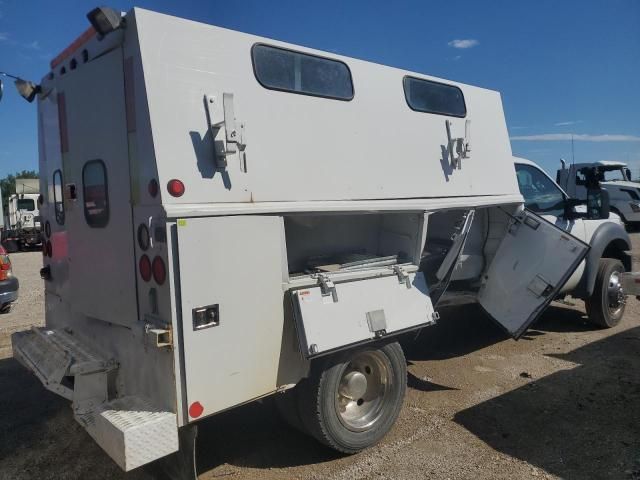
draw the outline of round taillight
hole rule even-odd
[[[141,250],[145,251],[149,248],[150,244],[150,237],[148,227],[144,224],[140,224],[138,228],[137,235],[138,243]]]
[[[46,242],[46,248],[47,256],[52,257],[52,244],[50,240]]]
[[[184,186],[183,182],[177,179],[173,179],[168,182],[167,187],[168,191],[172,196],[176,197],[180,197],[184,194],[185,190],[185,186]]]
[[[159,187],[158,183],[156,179],[152,179],[149,181],[148,188],[148,192],[151,197],[154,198],[156,197],[159,191]]]
[[[162,285],[166,278],[166,271],[164,262],[161,257],[157,256],[153,259],[152,267],[153,275],[154,279],[158,285]]]
[[[46,221],[44,231],[47,238],[51,236],[51,225],[49,221]]]
[[[152,275],[152,271],[151,262],[147,255],[143,255],[140,259],[139,264],[139,269],[142,279],[146,282],[150,281]]]

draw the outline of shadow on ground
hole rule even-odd
[[[528,462],[563,478],[575,479],[594,478],[640,478],[640,353],[640,326],[577,349],[567,354],[553,356],[576,364],[575,368],[560,371],[455,414],[454,420],[498,451]],[[544,318],[536,328],[550,327]],[[546,315],[545,318],[554,318],[553,325],[560,324],[557,316]],[[580,328],[582,324],[574,317],[574,326]]]

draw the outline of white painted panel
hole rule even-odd
[[[525,210],[517,216],[517,221],[512,220],[506,233],[485,276],[485,282],[479,292],[478,301],[486,311],[514,337],[518,338],[539,315],[553,298],[580,263],[590,249],[588,245],[530,211]]]
[[[178,241],[184,359],[187,403],[201,402],[205,416],[275,391],[283,328],[282,257],[282,218],[273,216],[237,216],[178,220]],[[200,330],[194,330],[192,319],[193,308],[219,304],[220,325]]]
[[[337,302],[332,295],[323,295],[320,287],[308,288],[293,292],[293,300],[297,310],[296,317],[303,352],[308,356],[319,354],[352,344],[375,338],[377,328],[371,327],[367,313],[383,310],[386,334],[433,322],[433,309],[423,273],[409,274],[411,289],[395,275],[373,279],[335,284]]]

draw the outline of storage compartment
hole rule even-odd
[[[284,218],[288,269],[290,277],[322,272],[350,271],[382,266],[406,263],[418,264],[422,247],[422,235],[424,228],[424,213],[400,212],[398,213],[374,213],[318,215],[298,215],[288,216]]]

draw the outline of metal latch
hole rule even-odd
[[[397,265],[393,265],[393,269],[394,273],[398,276],[399,282],[400,283],[404,283],[409,290],[412,286],[410,277],[409,275],[401,266]]]
[[[211,95],[205,95],[205,102],[207,110],[208,119],[213,139],[216,162],[219,168],[226,169],[228,163],[227,156],[234,155],[239,151],[241,169],[246,173],[246,159],[244,151],[246,147],[246,140],[245,125],[242,121],[237,126],[235,115],[233,97],[233,93],[223,93],[222,103]],[[221,106],[222,112],[219,111]]]
[[[327,275],[323,274],[318,274],[317,280],[321,288],[321,294],[324,296],[332,295],[333,302],[338,302],[338,298],[336,289],[335,285],[331,279]]]
[[[445,123],[448,143],[447,147],[453,168],[461,168],[461,159],[465,158],[470,158],[471,154],[471,149],[470,128],[471,122],[468,118],[465,122],[465,136],[462,138],[453,138],[451,131],[451,121],[446,119]],[[455,152],[458,155],[454,155],[454,150]]]

